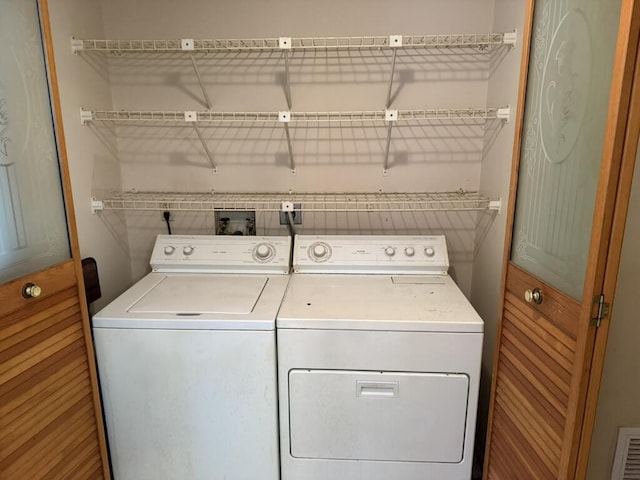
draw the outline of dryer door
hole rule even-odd
[[[469,386],[468,375],[459,374],[347,371],[295,369],[289,372],[290,436],[291,453],[292,457],[322,459],[456,463],[462,461]]]

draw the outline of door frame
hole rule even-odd
[[[623,0],[622,4],[606,128],[586,273],[585,278],[596,280],[585,284],[579,322],[591,322],[594,296],[604,294],[607,302],[611,303],[614,295],[634,166],[640,128],[640,114],[637,110],[640,93],[640,75],[637,71],[640,31],[640,0]],[[608,333],[609,321],[605,321],[599,328],[581,329],[577,344],[585,347],[576,353],[577,361],[583,363],[578,395],[574,395],[570,411],[575,411],[573,418],[567,418],[567,428],[573,429],[573,441],[570,453],[561,459],[560,471],[565,473],[566,478],[584,478],[586,471]],[[499,314],[492,372],[491,397],[485,446],[484,475],[488,475],[489,451],[491,440],[499,353],[503,324],[502,318],[506,288],[506,279],[511,255],[525,106],[535,0],[527,0],[523,37],[523,46],[519,82],[518,102],[509,192],[499,307]],[[634,110],[630,109],[634,91]]]
[[[48,4],[48,0],[36,0],[40,19],[44,54],[45,60],[53,125],[58,157],[64,204],[69,235],[70,250],[77,283],[84,337],[88,358],[89,375],[91,380],[93,401],[103,474],[105,479],[111,478],[108,454],[95,357],[93,342],[86,296],[75,212],[71,187],[71,183],[63,124],[63,120],[55,61]]]

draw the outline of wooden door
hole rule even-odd
[[[101,479],[110,477],[108,466],[94,360],[69,183],[46,1],[24,0],[0,0],[0,152],[0,479],[5,480]]]
[[[637,48],[640,2],[632,0],[597,2],[582,0],[530,0],[520,90],[522,107],[518,115],[520,138],[515,148],[503,277],[504,287],[494,367],[484,473],[484,479],[572,479],[578,471],[578,456],[588,439],[583,436],[583,426],[593,415],[593,409],[585,410],[597,330],[594,320],[606,272],[619,252],[609,251],[609,241],[620,228],[619,222],[613,231],[613,216],[626,212],[626,204],[619,190]]]

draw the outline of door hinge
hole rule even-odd
[[[593,306],[593,314],[591,320],[591,324],[597,328],[601,326],[603,319],[608,317],[610,308],[610,304],[607,302],[605,302],[605,298],[603,294],[594,297]]]

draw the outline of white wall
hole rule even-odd
[[[131,270],[123,216],[112,216],[107,223],[100,216],[92,215],[90,208],[90,198],[92,194],[100,196],[108,192],[121,190],[120,168],[117,158],[115,138],[108,130],[95,130],[89,127],[81,127],[79,117],[80,107],[90,103],[97,108],[112,108],[110,84],[106,62],[96,58],[86,59],[72,55],[70,44],[71,37],[88,38],[104,38],[104,32],[99,0],[61,0],[49,3],[53,39],[70,173],[77,223],[80,249],[82,257],[94,257],[97,261],[103,296],[94,307],[99,308],[114,298],[131,284]]]
[[[476,235],[476,243],[472,274],[471,302],[485,322],[485,329],[481,385],[478,421],[478,446],[484,445],[491,384],[491,379],[497,327],[500,314],[498,310],[500,302],[505,231],[507,220],[506,216],[515,132],[515,120],[502,127],[498,133],[491,129],[487,129],[487,139],[484,150],[479,190],[493,199],[501,198],[503,202],[503,213],[497,216],[481,214]],[[523,32],[525,17],[525,1],[496,0],[493,21],[493,31],[507,31],[517,28],[518,32],[517,49],[492,66],[488,84],[487,104],[503,103],[511,105],[514,117],[516,113],[523,39]]]
[[[610,328],[601,387],[598,403],[592,444],[586,480],[598,480],[610,477],[619,427],[640,427],[640,383],[638,379],[638,365],[640,365],[640,350],[637,343],[640,338],[640,297],[638,293],[638,280],[640,276],[640,257],[637,253],[637,240],[640,236],[640,155],[638,155],[633,180],[630,203],[625,231],[616,291],[610,318]]]
[[[403,127],[394,129],[389,175],[382,175],[385,128],[332,128],[328,127],[292,128],[297,174],[290,175],[283,129],[261,128],[202,128],[219,170],[213,175],[195,134],[190,128],[119,127],[118,148],[125,190],[152,191],[289,191],[305,192],[370,191],[417,191],[478,190],[483,162],[484,128],[476,126]],[[298,36],[422,34],[492,31],[494,0],[406,0],[390,2],[384,0],[272,1],[249,0],[234,2],[192,0],[188,2],[104,0],[102,6],[106,38],[236,38]],[[294,54],[291,63],[293,111],[383,109],[390,70],[390,53],[350,53]],[[490,66],[484,55],[430,55],[419,51],[399,56],[396,70],[393,108],[465,107],[486,105]],[[206,109],[189,58],[168,56],[161,59],[123,57],[110,60],[111,88],[114,109]],[[430,215],[419,214],[360,216],[305,215],[301,233],[446,233],[452,255],[452,271],[465,294],[470,292],[476,230],[476,215],[462,213]],[[197,60],[215,110],[277,111],[287,108],[282,86],[284,67],[279,54],[220,55]],[[127,214],[128,234],[134,279],[144,275],[154,235],[166,231],[161,214]],[[175,233],[212,233],[213,215],[173,213]],[[274,215],[257,216],[258,234],[287,234],[286,229],[276,224]],[[518,53],[494,56],[495,66]],[[496,94],[493,99],[501,106],[506,102]],[[512,31],[518,25],[510,24],[504,30]],[[91,108],[91,96],[84,103]]]

